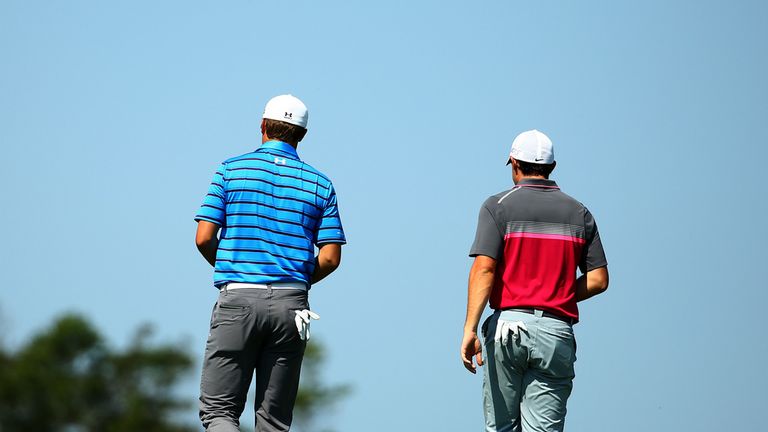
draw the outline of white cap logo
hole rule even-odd
[[[509,156],[514,159],[526,162],[538,164],[551,164],[555,161],[552,141],[544,134],[537,130],[531,130],[519,134],[513,141]]]
[[[263,118],[281,121],[306,128],[308,121],[308,110],[302,101],[291,95],[282,95],[272,98],[266,105],[264,111]]]

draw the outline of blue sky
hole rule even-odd
[[[481,430],[481,378],[465,373],[458,356],[465,306],[469,250],[480,204],[487,196],[510,187],[512,174],[503,164],[513,137],[521,131],[537,127],[553,138],[558,166],[552,177],[595,214],[609,261],[612,282],[607,294],[581,305],[582,321],[576,328],[580,359],[567,422],[569,431],[749,430],[761,422],[768,356],[761,317],[767,299],[764,269],[768,236],[764,168],[768,138],[768,5],[758,1],[532,2],[337,2],[148,2],[22,1],[0,1],[0,178],[4,248],[0,252],[0,305],[4,342],[15,347],[65,310],[83,311],[117,346],[125,343],[140,322],[154,322],[160,340],[183,340],[200,359],[216,292],[211,286],[211,270],[194,249],[194,215],[217,165],[228,157],[253,150],[260,144],[258,126],[264,103],[275,94],[291,93],[303,99],[310,109],[310,132],[299,148],[301,157],[334,179],[348,240],[340,270],[312,290],[311,305],[322,316],[312,333],[329,348],[326,381],[351,383],[356,391],[328,420],[340,431]],[[194,399],[198,382],[195,375],[183,387]]]

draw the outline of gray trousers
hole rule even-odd
[[[567,400],[571,394],[576,356],[576,344],[572,327],[568,324],[553,318],[544,317],[539,310],[535,315],[511,311],[497,311],[487,319],[482,328],[486,365],[484,369],[484,409],[487,432],[562,432],[564,427]],[[520,331],[518,338],[509,337],[507,344],[494,340],[497,325],[504,321],[522,322],[528,331]]]
[[[292,420],[292,413],[298,390],[301,363],[307,342],[300,340],[295,323],[295,309],[309,309],[307,291],[292,289],[252,289],[222,290],[213,310],[202,370],[200,405],[200,419],[208,432],[239,432],[239,418],[244,409],[249,388],[255,370],[256,376],[255,406],[257,432],[289,431]]]

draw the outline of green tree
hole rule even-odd
[[[39,333],[12,354],[0,345],[0,432],[182,432],[199,430],[199,426],[179,422],[177,413],[188,411],[196,405],[196,395],[183,399],[173,393],[175,385],[195,368],[191,355],[178,345],[150,345],[151,329],[146,325],[139,328],[129,346],[120,352],[110,349],[101,336],[81,315],[69,314],[58,319],[47,329]],[[295,410],[295,431],[315,431],[320,409],[330,407],[348,393],[349,387],[345,385],[326,386],[320,378],[319,371],[324,359],[323,346],[313,339],[307,347],[303,365],[301,384]],[[252,424],[253,419],[248,419],[244,424]]]
[[[0,350],[0,430],[7,432],[51,431],[126,432],[181,432],[198,430],[171,420],[173,412],[191,407],[189,401],[181,400],[172,394],[173,385],[194,365],[190,355],[179,347],[170,345],[149,346],[148,342],[151,332],[147,326],[140,328],[130,346],[123,351],[111,351],[96,330],[81,316],[70,314],[60,318],[48,329],[34,337],[14,354]]]

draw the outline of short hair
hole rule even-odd
[[[285,142],[295,144],[302,140],[307,131],[306,128],[281,121],[270,119],[264,119],[265,131],[266,134],[269,139],[279,140]]]
[[[519,168],[523,175],[528,176],[542,176],[549,179],[549,176],[555,167],[555,163],[549,164],[538,164],[522,161],[516,159]]]

